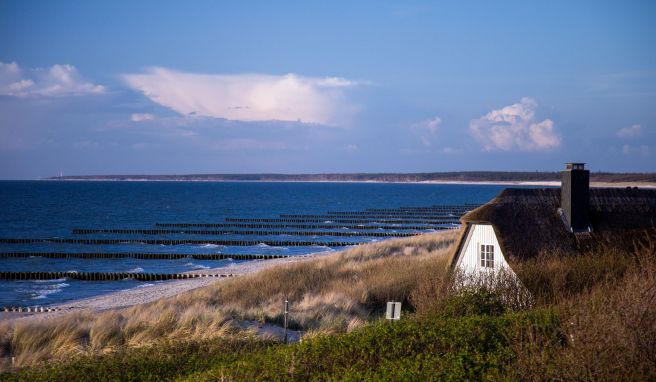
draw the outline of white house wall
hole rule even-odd
[[[511,270],[502,252],[498,241],[492,226],[487,224],[470,224],[465,242],[460,251],[457,262],[457,267],[461,270],[467,272],[498,270],[504,267],[508,270]],[[494,268],[481,267],[480,262],[480,256],[479,249],[481,244],[494,245]]]

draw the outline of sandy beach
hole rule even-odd
[[[209,285],[215,282],[221,282],[229,278],[196,278],[192,279],[178,280],[151,283],[145,283],[141,286],[94,297],[70,301],[49,306],[60,310],[40,313],[14,313],[0,312],[0,320],[49,319],[77,311],[88,310],[97,312],[112,309],[118,309],[151,302],[159,299],[171,297],[184,292]],[[192,274],[231,274],[235,277],[253,273],[276,266],[310,260],[336,253],[331,251],[309,254],[276,259],[248,261],[215,268],[186,272]]]

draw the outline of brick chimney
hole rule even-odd
[[[562,171],[561,190],[561,207],[565,223],[571,232],[586,232],[591,230],[589,219],[589,171],[585,169],[585,163],[566,163],[566,169]]]

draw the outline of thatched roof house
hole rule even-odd
[[[465,270],[494,270],[527,259],[543,255],[567,255],[593,252],[598,250],[629,252],[633,250],[635,240],[643,240],[649,237],[656,242],[656,190],[629,188],[588,188],[587,172],[580,163],[578,169],[570,165],[563,173],[563,187],[542,189],[506,189],[490,202],[474,210],[462,217],[463,232],[450,262],[450,267]],[[583,181],[577,183],[576,176],[581,176]]]

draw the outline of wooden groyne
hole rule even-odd
[[[466,212],[474,209],[470,207],[460,207],[458,208],[450,208],[435,210],[400,210],[378,209],[372,209],[361,211],[328,211],[326,214],[334,216],[364,216],[371,215],[394,216],[400,216],[435,217],[457,215],[461,215]]]
[[[39,313],[58,312],[63,309],[59,308],[55,308],[40,306],[3,306],[0,310],[0,312],[11,313]]]
[[[436,212],[419,212],[421,211],[413,212],[410,211],[406,212],[388,212],[366,211],[330,211],[326,213],[326,215],[333,216],[344,216],[348,217],[357,216],[366,216],[389,217],[431,218],[446,217],[454,215],[460,215],[467,210],[458,211],[454,211]]]
[[[458,216],[441,214],[439,215],[391,215],[369,214],[329,214],[281,214],[280,218],[305,219],[320,219],[324,220],[339,219],[366,219],[370,220],[375,219],[387,219],[424,220],[442,220],[452,222],[458,220]]]
[[[313,222],[318,223],[322,222],[341,223],[351,224],[366,223],[399,224],[447,224],[457,222],[457,220],[453,218],[445,219],[380,219],[368,218],[346,219],[327,216],[323,218],[226,218],[225,222],[251,222],[274,223],[308,223]]]
[[[96,252],[74,253],[66,252],[12,252],[10,253],[0,253],[0,258],[16,258],[39,257],[61,259],[71,258],[84,259],[107,259],[130,258],[150,260],[164,259],[167,260],[190,259],[199,260],[223,260],[227,259],[240,260],[262,260],[286,258],[293,255],[277,254],[204,254],[180,254],[158,253],[110,253],[104,252],[100,253]]]
[[[404,212],[432,212],[430,213],[439,212],[464,211],[472,210],[480,206],[480,204],[464,204],[460,205],[439,205],[428,207],[400,207],[395,209],[381,208],[369,208],[364,211],[371,212],[381,212],[385,213]]]
[[[187,228],[191,227],[214,228],[228,228],[232,227],[237,228],[260,229],[279,229],[283,228],[306,229],[343,229],[366,230],[416,230],[441,229],[445,227],[434,225],[416,225],[412,226],[404,225],[382,225],[348,224],[344,225],[340,224],[292,224],[280,223],[276,224],[262,223],[216,223],[194,222],[184,222],[182,223],[156,223],[155,227],[172,227]]]
[[[182,234],[205,235],[248,235],[267,236],[278,235],[301,236],[324,236],[347,237],[407,237],[422,234],[418,232],[364,232],[342,231],[251,231],[229,230],[182,230],[160,229],[87,229],[77,228],[72,230],[72,234],[128,234],[151,235]]]
[[[61,311],[61,308],[54,307],[32,306],[22,307],[24,306],[6,306],[0,308],[0,312],[13,313],[43,313]]]
[[[0,272],[0,279],[7,280],[45,280],[68,279],[87,281],[114,281],[127,279],[131,279],[139,281],[160,281],[167,280],[188,279],[206,277],[222,278],[229,277],[233,277],[233,274],[210,274],[188,273],[175,273],[171,274],[153,273],[138,273],[116,272]]]
[[[0,244],[23,244],[46,243],[74,244],[97,245],[139,244],[160,245],[182,245],[186,244],[199,245],[209,244],[213,245],[230,246],[255,246],[264,244],[268,246],[283,247],[314,246],[339,247],[344,246],[353,246],[367,243],[365,242],[350,242],[332,241],[328,242],[306,241],[263,240],[210,240],[200,239],[196,240],[188,239],[86,239],[52,238],[0,238]]]

